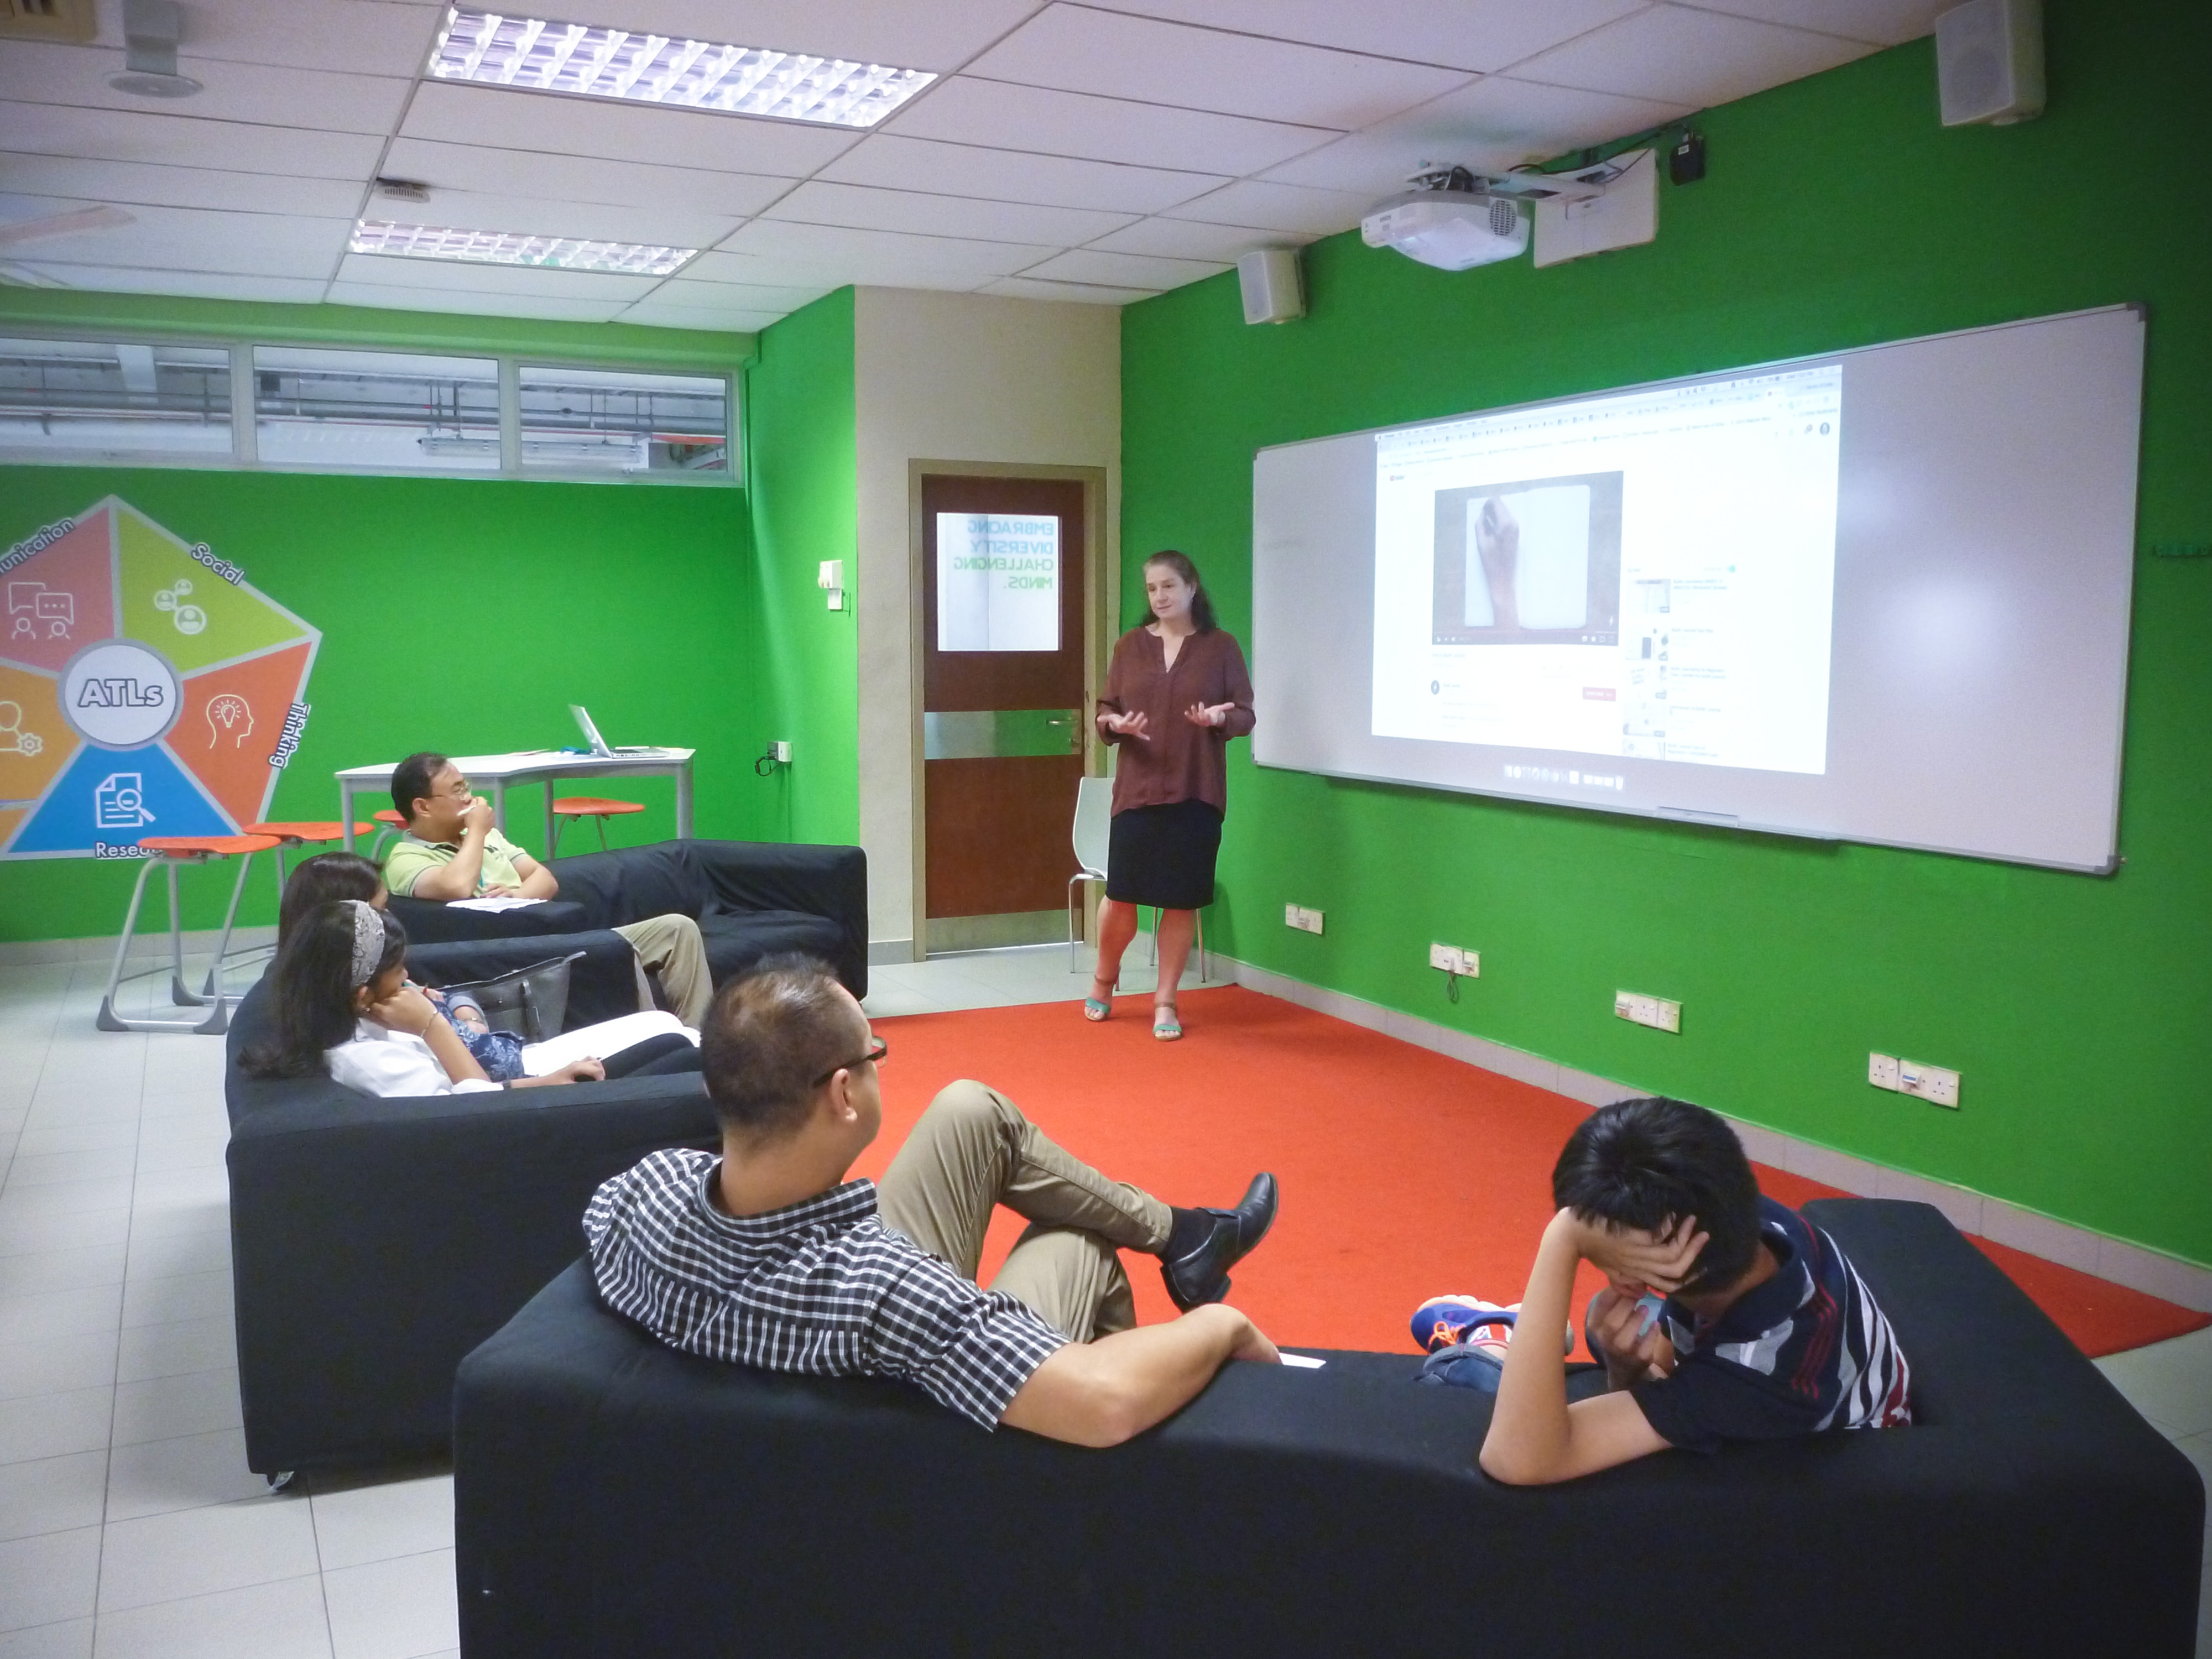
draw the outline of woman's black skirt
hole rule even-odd
[[[1191,800],[1131,808],[1115,815],[1111,821],[1105,896],[1121,902],[1175,909],[1198,909],[1211,904],[1214,896],[1215,866],[1221,836],[1222,814],[1205,801]]]

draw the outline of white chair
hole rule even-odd
[[[1110,831],[1113,779],[1109,776],[1080,779],[1072,835],[1073,850],[1080,869],[1068,882],[1070,973],[1081,970],[1081,918],[1077,893],[1078,883],[1105,882]],[[1201,983],[1210,977],[1201,911],[1197,915],[1197,947]],[[1158,963],[1158,910],[1155,910],[1155,927],[1151,936],[1153,963]]]

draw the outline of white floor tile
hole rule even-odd
[[[33,1341],[0,1343],[0,1400],[34,1395],[58,1393],[107,1384],[116,1381],[117,1338],[113,1331],[42,1337]]]
[[[16,1156],[66,1152],[120,1152],[126,1154],[141,1142],[137,1127],[129,1117],[112,1120],[76,1123],[25,1131],[16,1148]]]
[[[113,1380],[118,1383],[131,1383],[192,1373],[237,1368],[234,1322],[229,1317],[219,1316],[131,1328],[123,1331],[115,1359]]]
[[[412,1659],[458,1644],[458,1618],[453,1552],[447,1549],[343,1569],[325,1568],[323,1576],[335,1659]]]
[[[117,1384],[112,1443],[117,1447],[171,1439],[241,1425],[242,1419],[236,1366],[233,1364],[223,1368]]]
[[[28,1186],[46,1186],[110,1179],[130,1172],[132,1160],[130,1150],[112,1148],[36,1152],[27,1152],[18,1146],[8,1177],[7,1190],[12,1192]]]
[[[277,1496],[109,1523],[106,1529],[106,1548],[100,1571],[99,1608],[101,1614],[318,1573],[313,1522],[306,1503]]]
[[[247,1468],[243,1431],[234,1428],[115,1448],[108,1455],[106,1516],[109,1522],[269,1496],[266,1480]]]
[[[0,1255],[0,1299],[51,1291],[78,1291],[94,1286],[122,1284],[126,1257],[124,1245],[95,1246],[22,1255]]]
[[[142,1178],[149,1174],[223,1168],[228,1137],[227,1129],[207,1129],[193,1122],[191,1133],[157,1143],[143,1139],[137,1150],[137,1170]],[[146,1195],[142,1184],[138,1197],[143,1202]]]
[[[228,1204],[228,1170],[220,1160],[188,1168],[153,1170],[141,1170],[137,1177],[131,1207],[139,1211],[191,1206],[203,1209]]]
[[[0,1220],[130,1208],[133,1180],[126,1170],[123,1174],[91,1179],[72,1180],[0,1191]]]
[[[0,1543],[0,1628],[19,1629],[82,1618],[93,1613],[95,1588],[100,1573],[102,1539],[100,1528],[88,1527],[70,1531],[39,1534]]]
[[[113,1412],[113,1388],[102,1387],[0,1401],[0,1465],[46,1458],[107,1448]]]
[[[453,1477],[440,1475],[319,1493],[312,1499],[321,1560],[325,1571],[452,1548],[453,1542]]]
[[[134,1229],[127,1257],[128,1277],[132,1279],[149,1279],[210,1273],[228,1273],[231,1266],[231,1239],[227,1222],[181,1231],[148,1231]]]
[[[228,1200],[217,1202],[160,1206],[137,1206],[129,1216],[129,1232],[132,1240],[202,1233],[228,1227]]]
[[[127,1209],[52,1215],[0,1216],[0,1256],[49,1253],[100,1246],[121,1246],[131,1231],[131,1218]]]
[[[88,1618],[0,1633],[0,1659],[89,1659],[93,1652],[94,1620]]]
[[[108,1455],[102,1449],[31,1462],[0,1465],[0,1539],[9,1539],[100,1525],[102,1522]]]
[[[2110,1356],[2097,1362],[2100,1370],[2144,1415],[2184,1436],[2212,1431],[2212,1327],[2177,1339]]]
[[[331,1659],[329,1633],[320,1576],[309,1575],[119,1612],[103,1612],[99,1621],[94,1659]]]
[[[132,1278],[126,1282],[122,1297],[120,1323],[125,1327],[219,1316],[229,1317],[232,1311],[232,1277],[228,1269],[145,1279]]]
[[[124,1287],[113,1284],[72,1290],[48,1291],[0,1298],[0,1343],[17,1343],[88,1333],[115,1330],[119,1323]]]

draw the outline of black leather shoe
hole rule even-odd
[[[1180,1311],[1224,1300],[1230,1289],[1229,1268],[1255,1248],[1271,1227],[1278,1205],[1278,1187],[1273,1175],[1263,1172],[1254,1178],[1242,1201],[1233,1210],[1209,1209],[1204,1212],[1215,1218],[1212,1231],[1202,1242],[1176,1259],[1163,1259],[1163,1276],[1170,1296]]]

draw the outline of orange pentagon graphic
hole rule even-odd
[[[80,739],[63,718],[58,699],[58,683],[52,677],[0,662],[0,804],[27,806],[36,802],[76,750]]]
[[[57,672],[86,644],[113,635],[116,630],[112,516],[105,501],[76,520],[75,527],[44,548],[7,567],[0,580],[0,602],[5,602],[5,617],[0,620],[0,658]],[[27,541],[9,550],[9,557],[31,545]]]
[[[241,824],[264,818],[279,769],[273,763],[287,730],[287,718],[305,685],[315,648],[314,641],[303,641],[187,677],[182,683],[182,715],[167,737],[167,745],[233,821]]]

